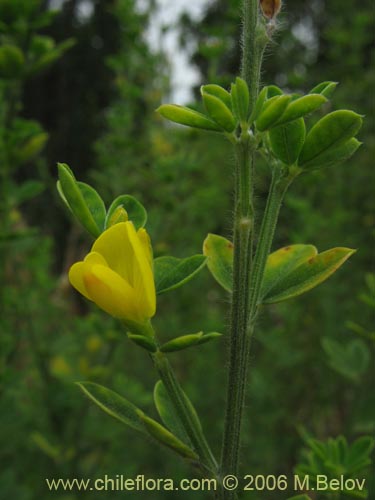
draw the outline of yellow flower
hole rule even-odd
[[[102,233],[94,243],[91,251],[84,260],[76,263],[70,268],[69,279],[72,285],[83,295],[112,316],[134,323],[143,323],[155,314],[156,304],[156,297],[152,264],[152,253],[149,236],[144,228],[136,231],[131,221],[126,221],[114,225]]]

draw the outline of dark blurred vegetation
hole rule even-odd
[[[173,128],[164,124],[153,112],[169,89],[168,66],[163,55],[148,47],[143,36],[156,8],[152,0],[140,14],[133,0],[65,1],[55,16],[49,15],[50,1],[0,0],[0,22],[0,51],[1,269],[2,286],[0,299],[1,393],[0,430],[1,448],[0,499],[28,500],[84,498],[84,494],[48,492],[43,478],[116,476],[190,477],[193,473],[164,449],[157,448],[111,419],[85,400],[72,382],[85,379],[105,384],[151,412],[154,375],[151,364],[137,346],[129,343],[115,321],[85,303],[67,283],[67,268],[88,251],[92,241],[70,219],[55,193],[56,161],[68,162],[79,180],[91,182],[109,204],[117,194],[128,193],[138,197],[147,208],[155,255],[170,254],[181,257],[199,252],[207,231],[230,235],[232,150],[215,135]],[[374,171],[371,163],[375,155],[373,100],[374,69],[372,1],[287,1],[274,42],[267,52],[262,82],[279,84],[286,90],[308,90],[324,79],[340,82],[331,107],[352,109],[366,115],[361,149],[348,164],[301,178],[285,200],[274,248],[290,243],[314,243],[320,251],[337,245],[358,248],[356,255],[329,282],[296,300],[268,308],[261,317],[253,348],[242,466],[247,473],[290,474],[301,459],[306,434],[322,440],[342,434],[350,441],[374,431],[373,351],[374,295]],[[193,60],[202,72],[202,82],[229,83],[239,70],[239,0],[212,2],[201,23],[184,16],[180,23],[182,45],[191,40],[198,45]],[[226,351],[225,341],[174,354],[172,362],[184,387],[196,405],[213,448],[219,451],[223,415]],[[156,326],[163,340],[184,333],[226,329],[228,299],[205,271],[183,289],[159,299]],[[259,207],[264,201],[268,184],[267,168],[263,165],[257,182]],[[280,499],[281,492],[253,494],[245,498]],[[111,498],[117,494],[90,492],[88,499]],[[38,66],[38,59],[54,50],[54,56]],[[204,494],[185,494],[186,498],[204,498]],[[152,492],[152,498],[164,498],[167,494]]]

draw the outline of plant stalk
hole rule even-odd
[[[168,360],[165,354],[159,351],[152,355],[155,366],[184,427],[184,428],[192,443],[195,450],[201,459],[203,465],[209,469],[213,476],[217,476],[218,465],[212,453],[203,433],[200,423],[194,410],[180,385]]]

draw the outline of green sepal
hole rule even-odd
[[[349,159],[357,150],[357,149],[363,144],[354,137],[335,147],[329,148],[311,160],[303,164],[303,169],[313,170],[321,168],[325,168],[333,166],[343,162]]]
[[[327,100],[324,95],[318,94],[309,94],[311,95],[306,95],[293,100],[289,104],[284,112],[275,125],[280,125],[303,117],[307,115],[321,107]]]
[[[105,387],[95,383],[89,382],[78,382],[77,384],[84,393],[97,405],[106,413],[130,427],[145,434],[144,426],[137,413],[138,409],[137,407],[122,396],[115,392]]]
[[[57,184],[58,191],[62,198],[74,215],[87,231],[91,233],[95,238],[99,236],[102,231],[90,210],[88,203],[92,209],[95,206],[94,212],[97,216],[100,212],[103,202],[97,193],[93,195],[94,189],[87,189],[83,182],[80,186],[69,167],[65,164],[59,163],[58,166],[59,180]],[[98,203],[98,209],[95,204],[95,203]]]
[[[198,254],[187,258],[177,258],[169,256],[165,256],[154,259],[154,273],[156,293],[159,294],[178,288],[192,279],[204,266],[206,262],[206,256]]]
[[[276,284],[270,288],[261,301],[265,304],[275,303],[299,296],[320,284],[333,274],[356,250],[339,247],[328,250],[308,259],[308,260],[294,269]]]
[[[141,335],[131,333],[127,333],[128,338],[136,344],[150,352],[156,352],[157,348],[155,342],[152,338]]]
[[[233,112],[238,121],[242,123],[246,123],[248,119],[249,113],[249,108],[250,98],[248,86],[246,82],[241,78],[237,77],[235,83],[231,87],[231,99]]]
[[[139,229],[145,226],[147,221],[147,212],[143,205],[134,197],[130,195],[120,195],[113,201],[108,210],[105,221],[105,227],[108,228],[113,222],[112,216],[113,217],[117,209],[123,208],[127,214],[128,220],[132,221],[136,229]]]
[[[222,100],[215,96],[206,92],[202,91],[202,97],[205,108],[208,114],[212,120],[218,124],[221,128],[227,132],[231,132],[235,129],[236,123],[232,111],[228,107]]]
[[[9,44],[5,44],[0,46],[0,78],[8,79],[21,78],[25,63],[25,58],[23,53],[20,48],[14,45]]]
[[[326,82],[322,82],[314,87],[309,93],[312,94],[321,94],[328,98],[332,95],[338,84],[338,82],[324,81]]]
[[[203,244],[203,252],[207,259],[207,266],[215,280],[226,290],[230,292],[232,291],[233,260],[233,244],[227,239],[221,236],[209,233]]]
[[[167,391],[162,381],[160,379],[155,385],[153,394],[155,406],[161,419],[165,426],[183,442],[190,446],[191,446],[191,441],[187,434],[174,405],[171,400]]]
[[[295,163],[302,149],[306,134],[306,129],[304,120],[301,118],[273,128],[269,132],[269,136],[271,148],[276,157],[286,164],[291,165]]]
[[[184,458],[195,461],[199,459],[198,455],[188,446],[179,439],[167,429],[159,423],[153,419],[147,416],[140,410],[137,411],[140,420],[143,422],[145,429],[149,435],[162,444],[166,446],[176,452]]]
[[[259,131],[265,131],[275,125],[281,117],[286,109],[291,99],[291,95],[284,95],[280,96],[275,96],[270,99],[266,101],[260,114],[256,121],[256,126]]]
[[[223,335],[217,332],[212,332],[205,334],[202,331],[197,333],[180,336],[173,339],[167,342],[160,347],[160,351],[165,352],[173,352],[182,350],[193,346],[202,344],[210,341],[222,336]]]
[[[190,108],[182,106],[170,104],[166,104],[160,106],[156,111],[162,116],[167,119],[173,122],[190,127],[212,131],[221,132],[221,128],[213,121],[205,115],[194,110]]]
[[[263,108],[265,102],[267,98],[268,88],[269,87],[264,87],[258,96],[253,110],[249,119],[250,124],[254,121],[256,121],[260,114]]]
[[[230,110],[232,106],[231,94],[226,90],[222,87],[216,84],[208,84],[206,85],[201,86],[201,94],[205,93],[210,94],[216,97],[222,101]]]
[[[362,117],[353,111],[345,110],[338,110],[327,115],[317,122],[312,128],[307,135],[304,146],[301,152],[298,163],[302,167],[310,163],[317,161],[319,156],[327,153],[330,149],[339,147],[358,133],[362,125]]]

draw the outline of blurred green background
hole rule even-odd
[[[68,267],[87,253],[92,241],[73,221],[56,194],[56,161],[68,163],[78,179],[94,185],[108,205],[117,194],[134,194],[147,208],[155,255],[188,256],[199,252],[208,231],[230,236],[233,158],[231,148],[216,135],[167,126],[153,111],[171,92],[170,64],[165,55],[147,42],[144,35],[158,13],[158,2],[127,0],[66,0],[54,14],[51,10],[56,3],[46,0],[0,0],[0,216],[1,291],[0,300],[0,461],[0,500],[104,498],[136,497],[135,492],[48,492],[44,478],[101,477],[105,476],[194,477],[194,472],[165,449],[159,448],[101,412],[82,396],[74,381],[89,380],[109,386],[155,416],[151,393],[156,380],[152,365],[141,349],[128,341],[117,323],[79,297],[66,280]],[[313,243],[322,251],[337,245],[359,249],[353,258],[324,285],[293,301],[265,309],[253,345],[241,468],[247,473],[291,475],[296,465],[304,462],[307,435],[323,441],[341,434],[349,441],[374,432],[374,315],[375,299],[374,252],[374,95],[373,6],[371,1],[339,0],[304,2],[289,0],[283,9],[275,39],[267,51],[262,78],[264,84],[275,83],[287,91],[307,91],[324,79],[341,82],[327,110],[345,107],[367,115],[360,139],[365,144],[347,164],[300,178],[285,200],[273,249],[292,243]],[[202,83],[230,84],[239,69],[240,0],[210,1],[201,20],[183,13],[178,22],[180,49],[194,47],[191,64],[200,69]],[[179,378],[196,406],[213,449],[219,453],[222,429],[227,345],[223,340],[170,356]],[[155,323],[162,340],[197,331],[225,331],[228,323],[228,298],[205,270],[184,288],[160,298]],[[267,169],[261,164],[257,182],[259,209],[264,203],[268,187]],[[262,500],[285,499],[288,492],[250,492],[242,498]],[[143,498],[176,498],[176,494],[144,493]],[[184,498],[206,498],[203,493],[183,493]],[[368,476],[367,488],[375,494],[374,486]],[[170,30],[167,19],[161,37]]]

